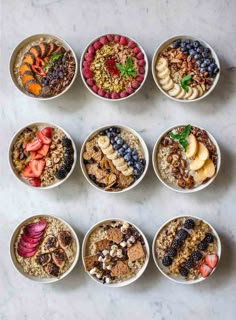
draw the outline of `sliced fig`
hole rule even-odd
[[[33,223],[26,225],[25,230],[26,228],[29,232],[34,233],[39,233],[41,232],[46,228],[47,224],[47,220],[45,219],[41,220],[39,222]]]
[[[26,242],[22,239],[24,238],[21,238],[19,244],[20,245],[26,248],[33,250],[35,250],[39,243],[39,242],[33,244],[28,242]]]
[[[28,258],[34,256],[37,251],[38,250],[29,251],[31,252],[26,252],[26,250],[23,250],[25,249],[24,246],[22,250],[22,247],[18,247],[17,252],[19,255],[20,256],[24,258]]]
[[[41,254],[37,256],[36,257],[36,263],[42,266],[44,266],[50,262],[51,260],[51,255],[48,253],[43,253],[45,254]]]
[[[48,263],[44,268],[45,272],[50,275],[56,277],[58,277],[59,276],[59,272],[60,270],[58,266],[57,266],[53,263]]]
[[[58,241],[61,248],[65,249],[70,245],[72,241],[72,237],[70,232],[68,231],[61,231],[60,233],[59,231],[58,237]]]
[[[35,239],[30,237],[23,233],[21,236],[21,237],[24,241],[32,244],[36,244],[40,241],[41,237],[39,239],[37,238]]]
[[[52,258],[54,262],[58,267],[62,268],[64,266],[66,259],[66,255],[64,250],[60,248],[60,249],[55,250],[52,254]]]
[[[43,246],[43,251],[46,252],[51,252],[57,249],[58,247],[58,241],[56,237],[52,235],[48,235],[44,240],[43,243],[42,248]]]

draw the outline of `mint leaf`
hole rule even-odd
[[[180,85],[184,90],[188,92],[189,88],[188,90],[188,84],[191,80],[192,79],[192,75],[190,74],[187,75],[181,79],[180,84]]]
[[[127,76],[127,77],[131,75],[131,76],[135,77],[136,76],[136,72],[134,71],[133,62],[131,58],[132,57],[128,57],[126,61],[125,65],[120,65],[122,64],[116,63],[116,65],[117,69],[121,72],[120,76],[122,77],[123,76]]]
[[[191,125],[186,125],[188,126],[185,126],[183,130],[179,133],[177,134],[172,133],[174,132],[170,132],[169,135],[171,138],[175,140],[183,147],[183,148],[185,152],[188,144],[188,143],[186,139],[189,135],[191,130]]]

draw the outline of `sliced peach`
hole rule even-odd
[[[201,142],[199,142],[198,145],[198,150],[197,157],[198,157],[202,160],[207,160],[209,157],[209,152],[206,146]]]
[[[203,170],[204,168],[204,173],[206,177],[210,178],[214,176],[215,174],[215,166],[212,160],[211,159],[207,159],[206,161]]]
[[[199,170],[197,171],[196,172],[194,176],[194,181],[198,183],[201,183],[207,178],[204,172],[204,167]]]
[[[188,145],[187,146],[186,153],[186,157],[188,158],[192,158],[197,153],[198,147],[198,142],[196,138],[193,134],[190,134],[187,138]]]
[[[204,166],[205,162],[205,160],[201,160],[200,158],[196,157],[190,164],[190,169],[194,171],[196,171],[200,169]]]

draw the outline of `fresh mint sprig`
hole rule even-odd
[[[131,75],[131,76],[135,77],[136,76],[136,72],[134,71],[133,62],[131,58],[129,56],[126,61],[125,65],[120,65],[122,64],[116,63],[117,70],[118,69],[120,71],[120,75],[121,77],[123,76],[127,76],[127,77]]]
[[[176,134],[175,134],[172,132],[169,133],[169,136],[176,141],[183,147],[183,148],[185,152],[188,144],[186,137],[187,138],[189,136],[191,129],[191,125],[186,125],[188,126],[185,126],[183,130],[180,133]]]
[[[188,85],[192,78],[192,76],[193,75],[189,74],[187,75],[181,79],[180,84],[181,88],[182,87],[187,93],[189,89]]]

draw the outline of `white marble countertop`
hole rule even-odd
[[[1,15],[1,61],[0,65],[1,95],[0,115],[1,119],[0,148],[1,159],[0,182],[1,197],[0,246],[1,259],[0,268],[0,320],[31,319],[37,320],[46,319],[57,320],[69,319],[98,320],[117,319],[173,319],[177,320],[218,319],[235,320],[236,308],[235,300],[236,282],[235,271],[236,267],[235,246],[236,223],[235,206],[236,168],[235,163],[236,133],[235,55],[236,1],[188,1],[124,0],[114,1],[38,0],[2,0],[0,9]],[[199,285],[185,286],[176,284],[164,278],[156,268],[152,259],[144,275],[132,285],[118,289],[111,289],[97,285],[83,271],[81,259],[76,267],[68,277],[58,283],[46,285],[31,282],[17,273],[11,264],[9,256],[9,243],[11,232],[22,219],[37,213],[51,213],[65,219],[77,230],[81,242],[86,231],[99,220],[111,216],[125,218],[140,226],[148,238],[150,244],[158,227],[168,219],[177,214],[191,214],[201,216],[213,224],[222,239],[223,251],[221,263],[214,275]],[[105,194],[93,189],[86,181],[78,164],[71,178],[60,187],[46,191],[33,190],[20,184],[10,172],[7,161],[9,140],[19,127],[38,120],[53,122],[65,128],[74,138],[79,150],[84,139],[89,132],[99,126],[109,122],[123,123],[134,128],[143,136],[151,152],[158,135],[166,128],[180,122],[191,122],[207,128],[218,140],[222,153],[222,166],[219,175],[213,184],[205,191],[187,195],[175,193],[162,186],[155,176],[151,165],[145,178],[139,186],[127,193],[117,195]],[[138,40],[146,50],[150,62],[153,53],[160,42],[173,35],[186,33],[204,39],[211,44],[218,54],[221,62],[222,74],[217,88],[206,100],[191,104],[176,103],[165,97],[156,87],[150,73],[142,90],[134,97],[124,102],[114,103],[99,100],[86,90],[79,76],[71,89],[60,98],[46,102],[35,101],[22,95],[13,85],[8,74],[8,60],[13,49],[23,38],[36,33],[50,33],[66,39],[75,50],[79,57],[87,43],[97,35],[114,32],[128,34]]]

